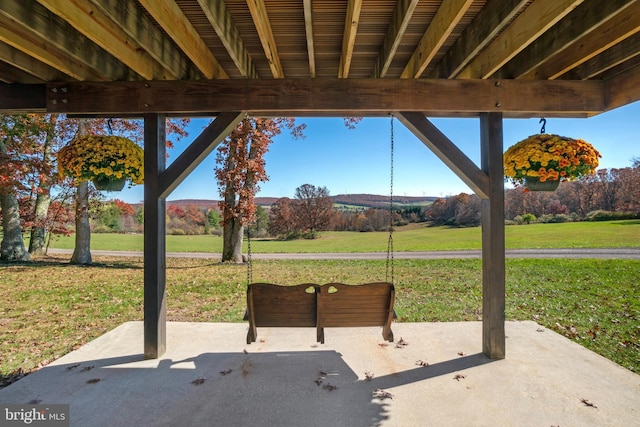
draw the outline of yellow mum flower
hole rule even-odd
[[[548,134],[537,134],[529,137],[508,148],[504,155],[504,174],[516,184],[520,184],[528,177],[538,178],[542,182],[549,180],[556,181],[560,179],[567,180],[573,180],[594,173],[599,163],[600,153],[590,144],[583,140]]]
[[[62,176],[70,176],[80,181],[114,179],[128,179],[134,184],[141,184],[143,180],[143,171],[144,153],[142,149],[130,139],[122,137],[109,135],[90,135],[72,140],[69,144],[61,149],[58,154],[59,172]]]

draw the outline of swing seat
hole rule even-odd
[[[247,336],[247,344],[255,343],[257,335],[257,327],[315,327],[317,323],[317,298],[318,284],[301,284],[293,286],[287,286],[265,283],[254,283],[247,286],[247,312],[244,318],[249,321],[249,330]]]
[[[324,327],[366,327],[379,326],[383,327],[382,336],[386,341],[393,342],[394,338],[391,328],[391,324],[395,317],[394,307],[395,289],[393,283],[383,282],[358,285],[350,285],[339,283],[331,283],[323,285],[320,289],[318,295],[318,310],[317,329],[320,342],[324,343]]]
[[[247,286],[247,311],[244,318],[250,322],[246,341],[248,345],[257,340],[257,327],[316,327],[316,340],[324,344],[324,327],[360,327],[381,326],[383,338],[393,343],[393,334],[391,330],[391,323],[395,317],[394,308],[395,290],[393,284],[385,282],[357,285],[348,285],[340,283],[332,283],[321,286],[309,283],[290,286],[265,283],[254,283]]]

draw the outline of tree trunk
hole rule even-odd
[[[19,207],[16,193],[12,192],[5,194],[0,194],[0,205],[2,209],[3,229],[3,237],[0,246],[0,260],[7,262],[16,261],[26,261],[30,260],[30,256],[24,245],[20,223]]]
[[[43,192],[37,194],[36,199],[34,217],[34,224],[31,229],[31,236],[29,246],[29,253],[35,255],[45,255],[46,229],[45,225],[50,204],[50,190],[48,184],[42,184],[40,188],[41,188]]]
[[[82,181],[77,185],[76,202],[76,215],[75,224],[76,228],[74,252],[70,262],[73,264],[80,264],[84,265],[93,263],[90,250],[90,236],[89,207],[89,186],[87,181]],[[88,125],[85,120],[80,120],[78,126],[76,137],[81,137],[88,134]]]
[[[90,235],[88,185],[88,181],[83,181],[78,184],[76,198],[76,218],[75,223],[76,227],[75,240],[75,248],[70,262],[73,264],[80,264],[85,265],[93,263],[90,250]]]
[[[243,263],[242,248],[244,227],[238,218],[233,218],[226,221],[223,230],[223,245],[222,262],[229,261],[237,263]]]
[[[20,214],[18,201],[15,191],[10,191],[6,193],[0,193],[0,207],[2,210],[2,226],[3,236],[0,245],[0,260],[8,262],[13,261],[26,261],[30,260],[30,255],[25,249],[20,222]],[[0,139],[0,153],[6,153],[7,149],[4,140]]]
[[[50,191],[51,185],[48,177],[39,181],[39,191],[36,197],[34,216],[34,224],[31,229],[31,236],[29,246],[29,253],[35,255],[44,255],[46,251],[46,226],[48,210],[51,202]],[[51,114],[48,130],[43,149],[43,163],[50,166],[52,162],[52,143],[55,136],[55,126],[58,117],[57,114]]]

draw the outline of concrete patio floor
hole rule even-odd
[[[314,328],[282,329],[258,328],[258,342],[246,345],[246,323],[167,323],[167,352],[160,360],[143,360],[142,322],[129,322],[0,391],[0,403],[70,404],[71,426],[360,426],[640,426],[640,376],[532,322],[507,322],[507,359],[492,362],[481,353],[481,323],[394,323],[395,342],[384,346],[379,328],[325,329],[326,344],[316,344]],[[387,398],[373,396],[377,389],[391,394]]]

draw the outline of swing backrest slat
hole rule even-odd
[[[318,312],[317,327],[320,332],[326,327],[364,327],[379,326],[383,327],[383,338],[388,341],[393,341],[393,335],[391,329],[391,323],[394,318],[394,311],[395,289],[393,283],[383,282],[378,282],[358,285],[350,285],[339,283],[331,283],[321,286],[318,295]]]

